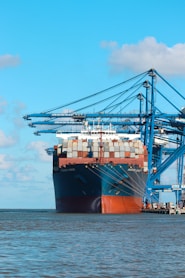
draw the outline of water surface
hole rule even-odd
[[[84,278],[103,277],[107,278],[126,277],[139,277],[144,278],[150,277],[185,278],[184,248],[185,248],[184,238],[185,232],[185,216],[181,215],[163,215],[155,214],[121,215],[81,214],[59,214],[51,210],[0,210],[0,277],[73,277]]]

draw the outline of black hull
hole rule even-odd
[[[54,187],[55,191],[56,209],[57,212],[70,213],[127,213],[131,212],[136,213],[140,211],[146,182],[146,174],[141,171],[141,169],[129,169],[127,165],[97,165],[87,166],[83,164],[79,164],[77,165],[69,165],[64,168],[54,170],[53,175]]]

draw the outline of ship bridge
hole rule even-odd
[[[177,190],[178,199],[182,199],[184,195],[184,164],[185,142],[185,96],[170,83],[155,69],[150,69],[144,72],[112,86],[81,98],[72,101],[42,112],[25,115],[23,118],[29,121],[29,127],[36,128],[35,135],[52,133],[59,137],[74,135],[86,135],[90,132],[97,131],[97,127],[102,132],[107,133],[111,130],[114,135],[118,134],[125,138],[129,138],[133,136],[140,137],[148,152],[148,177],[146,185],[146,198],[150,198],[155,192],[167,190]],[[176,186],[174,187],[167,178],[167,172],[173,164],[177,165],[174,174],[176,177]],[[50,148],[48,153],[53,153]],[[72,111],[65,113],[62,111]]]

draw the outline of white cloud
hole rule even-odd
[[[34,170],[30,167],[25,166],[25,167],[20,168],[20,169],[14,165],[13,169],[12,166],[13,165],[7,165],[7,168],[3,168],[7,170],[10,168],[11,168],[11,171],[6,171],[4,174],[3,179],[7,181],[5,182],[15,182],[13,183],[22,182],[33,181],[33,176],[35,172],[35,168]]]
[[[8,147],[14,145],[17,141],[15,137],[10,136],[6,136],[4,132],[1,130],[0,131],[0,147]]]
[[[4,55],[1,55],[0,58],[0,68],[2,68],[16,66],[19,64],[20,64],[20,60],[19,56],[15,56],[8,54]]]
[[[0,169],[5,169],[3,170],[11,168],[13,166],[13,162],[8,158],[9,157],[4,154],[0,154]]]
[[[15,102],[14,105],[13,116],[14,116],[12,121],[13,121],[15,126],[19,128],[21,128],[25,126],[25,121],[23,121],[23,119],[21,115],[22,115],[22,112],[25,108],[26,107],[24,103],[20,102]]]
[[[109,49],[117,47],[117,42],[113,41],[102,41],[100,45],[101,45],[102,48],[111,48]]]
[[[15,180],[17,180],[22,182],[26,182],[32,180],[33,180],[33,175],[35,178],[35,168],[33,168],[33,167],[29,165],[26,165],[24,166],[14,170]]]
[[[47,147],[48,149],[47,143],[42,141],[34,141],[36,142],[32,142],[27,146],[27,150],[29,150],[34,151],[37,158],[38,159],[42,161],[49,162],[47,161],[51,161],[51,156],[49,156],[45,150]]]
[[[148,70],[151,68],[154,68],[162,74],[169,75],[185,75],[185,43],[180,43],[176,44],[169,48],[166,44],[157,42],[154,37],[148,37],[136,44],[124,44],[120,47],[117,46],[116,43],[111,42],[111,44],[103,42],[103,46],[106,47],[112,46],[109,48],[112,50],[109,61],[111,66],[112,70],[116,72],[126,70],[130,70],[136,72],[140,72]],[[116,47],[112,47],[113,45]]]
[[[15,102],[14,104],[14,108],[15,114],[19,115],[22,113],[22,109],[23,111],[26,107],[26,105],[24,103],[20,102]]]

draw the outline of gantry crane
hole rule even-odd
[[[23,116],[24,120],[32,120],[29,126],[39,128],[33,134],[38,135],[45,133],[72,132],[79,132],[87,122],[90,127],[98,123],[102,126],[112,125],[118,132],[127,133],[140,133],[141,139],[146,146],[148,151],[148,178],[146,186],[146,195],[149,197],[154,190],[173,189],[173,184],[161,184],[161,175],[176,161],[178,166],[177,169],[177,186],[180,193],[184,187],[183,175],[184,165],[185,141],[185,97],[154,69],[151,69],[120,83],[82,98],[41,113],[35,113]],[[67,108],[69,112],[55,112]],[[93,113],[86,113],[87,109],[93,109]],[[40,118],[43,120],[33,121],[33,118]],[[125,111],[130,108],[129,112]]]

